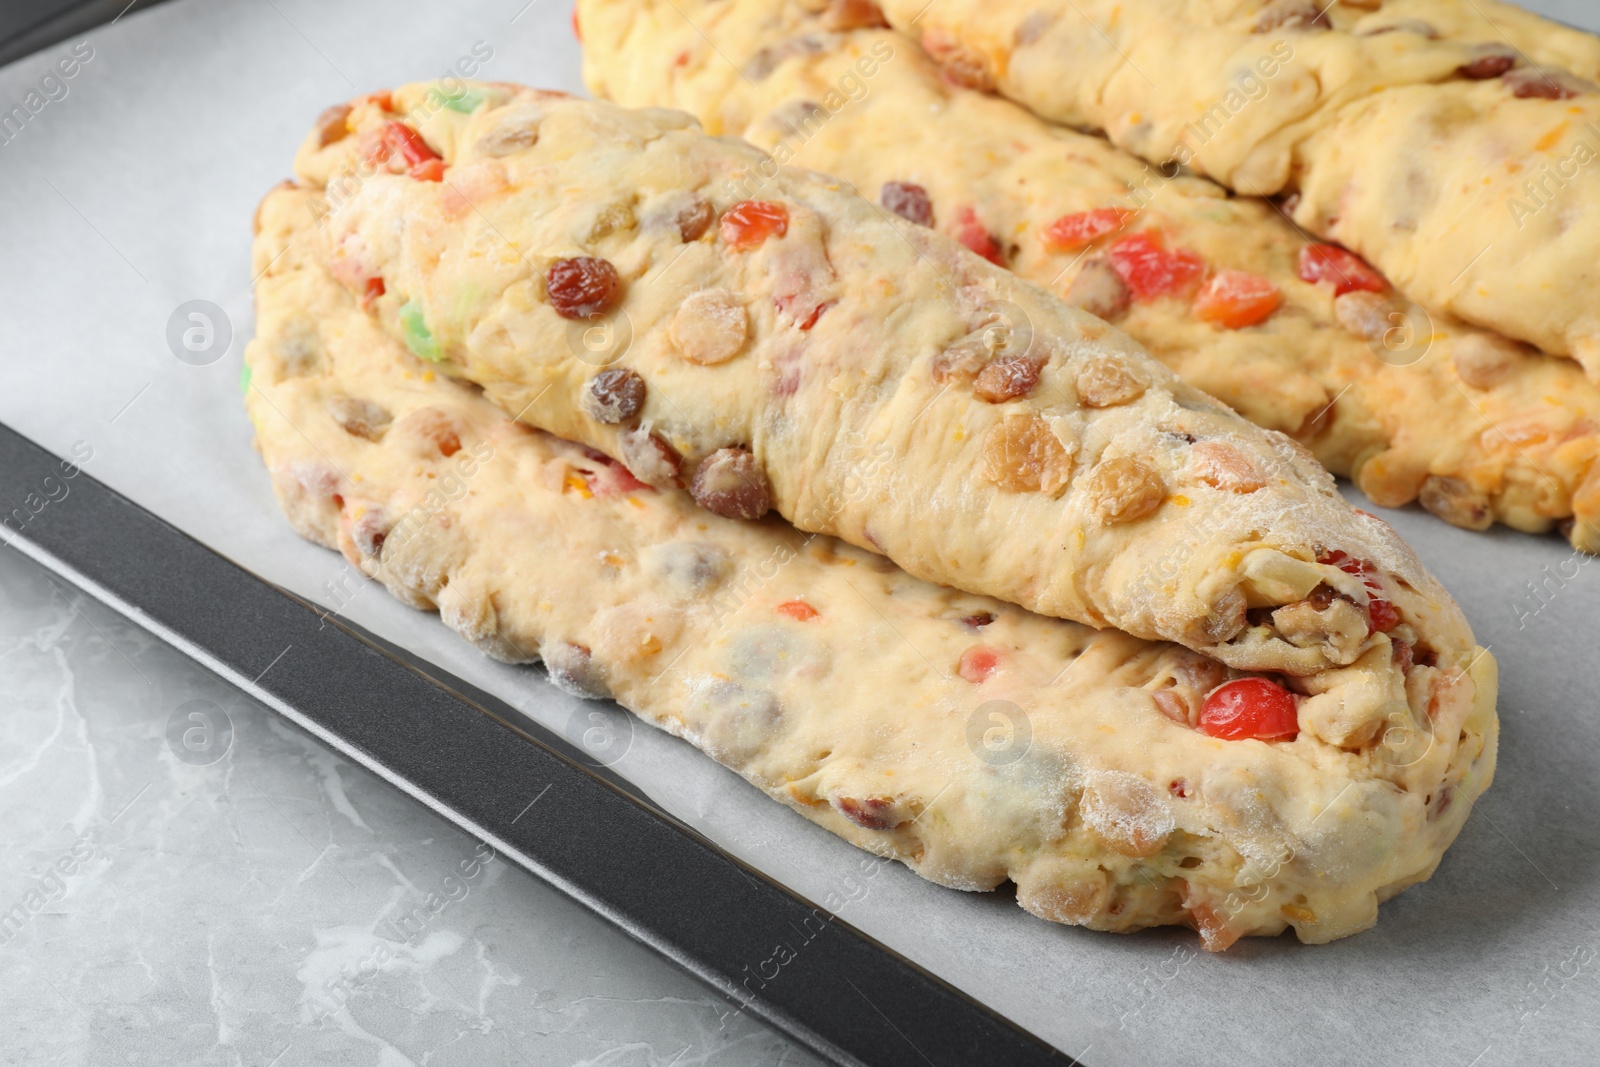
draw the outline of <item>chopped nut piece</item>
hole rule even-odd
[[[594,662],[590,651],[587,647],[564,641],[553,640],[544,642],[540,649],[540,655],[548,670],[550,679],[558,688],[578,696],[589,698],[599,698],[611,696],[603,668]]]
[[[754,520],[765,514],[771,508],[771,497],[766,475],[750,452],[744,448],[730,447],[717,450],[705,458],[696,470],[691,486],[691,494],[696,503],[707,510],[724,517]]]
[[[1422,485],[1418,499],[1424,509],[1451,524],[1466,529],[1481,531],[1493,525],[1494,515],[1487,496],[1462,479],[1435,475],[1427,478]]]
[[[1092,408],[1105,408],[1123,405],[1139,398],[1148,387],[1148,382],[1119,359],[1112,357],[1103,357],[1092,360],[1078,372],[1076,390],[1080,403]]]
[[[994,360],[985,365],[979,372],[974,383],[974,393],[988,403],[997,404],[1028,396],[1038,383],[1043,362],[1023,356],[1009,356]]]
[[[655,435],[643,430],[636,430],[623,435],[620,446],[621,458],[630,473],[641,482],[661,488],[680,486],[681,456],[673,447]]]
[[[1351,664],[1358,656],[1370,630],[1366,613],[1356,604],[1327,587],[1326,592],[1316,591],[1305,600],[1279,608],[1272,613],[1272,621],[1280,636],[1298,648],[1325,648],[1330,661],[1341,664]]]
[[[369,400],[345,396],[339,396],[328,400],[328,410],[335,421],[349,434],[371,441],[379,441],[393,420],[390,413],[379,405]]]
[[[677,310],[669,327],[669,339],[679,354],[689,361],[703,365],[719,364],[733,358],[744,346],[748,333],[747,313],[735,294],[725,289],[708,289],[691,294]]]
[[[1064,296],[1067,303],[1107,321],[1115,321],[1126,312],[1132,297],[1130,289],[1113,267],[1103,259],[1087,260]]]
[[[1125,855],[1133,857],[1151,856],[1163,848],[1175,827],[1175,821],[1164,797],[1144,779],[1131,773],[1106,771],[1094,774],[1083,792],[1080,809],[1084,822],[1113,848]]]
[[[591,379],[582,396],[581,402],[584,412],[599,422],[607,424],[623,423],[637,415],[643,406],[647,391],[646,383],[637,372],[627,369],[609,369],[601,372]]]
[[[1159,474],[1139,461],[1121,456],[1102,461],[1088,478],[1087,489],[1097,514],[1103,523],[1112,524],[1136,521],[1155,511],[1165,498],[1166,490]]]
[[[1239,448],[1217,439],[1197,442],[1191,449],[1190,468],[1198,479],[1214,488],[1235,493],[1252,493],[1266,486],[1266,479],[1253,459]]]
[[[984,442],[985,477],[1002,488],[1014,492],[1042,492],[1051,497],[1058,496],[1068,484],[1073,470],[1073,456],[1042,417],[1018,413],[1006,416],[991,428]]]

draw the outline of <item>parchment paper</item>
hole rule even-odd
[[[1041,923],[1003,896],[945,891],[858,851],[775,804],[686,745],[639,725],[616,767],[670,811],[813,900],[842,902],[840,915],[1088,1063],[1282,1063],[1471,1065],[1593,1063],[1600,1038],[1600,704],[1593,687],[1600,644],[1600,568],[1556,539],[1456,531],[1414,510],[1386,513],[1457,596],[1502,665],[1500,774],[1432,881],[1386,904],[1377,929],[1326,947],[1304,947],[1290,938],[1243,942],[1223,958],[1203,955],[1187,931],[1112,936]],[[532,672],[491,664],[431,617],[402,608],[375,585],[343,593],[344,560],[296,539],[278,513],[251,443],[236,380],[250,327],[249,218],[261,194],[288,173],[293,151],[319,109],[362,91],[442,74],[481,42],[494,51],[479,76],[582,91],[565,0],[486,0],[456,3],[191,0],[133,13],[86,38],[94,53],[67,79],[45,84],[47,102],[0,150],[0,419],[63,455],[92,448],[84,469],[230,557],[496,693],[533,717],[577,737],[588,724],[585,710]],[[220,304],[232,325],[231,347],[215,363],[194,366],[175,357],[166,339],[170,316],[191,299]],[[18,103],[83,42],[70,41],[0,70],[0,112]],[[1547,0],[1546,12],[1600,28],[1600,13],[1586,0]]]

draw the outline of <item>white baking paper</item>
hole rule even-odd
[[[39,105],[0,148],[0,419],[64,456],[93,450],[84,469],[236,561],[483,686],[542,722],[577,736],[587,724],[581,707],[528,672],[490,663],[431,617],[402,608],[374,585],[349,595],[342,558],[296,539],[278,513],[252,446],[236,380],[250,325],[249,218],[262,193],[286,175],[300,138],[319,109],[359,92],[440,74],[490,49],[479,76],[582,91],[566,0],[481,0],[453,3],[205,0],[164,4],[0,70],[0,110]],[[1432,881],[1386,904],[1376,930],[1321,948],[1286,939],[1243,941],[1225,956],[1206,956],[1183,930],[1119,937],[1041,923],[1000,895],[966,895],[928,885],[901,867],[872,859],[769,800],[683,743],[640,726],[615,769],[724,847],[815,901],[842,900],[841,916],[1087,1063],[1370,1064],[1457,1067],[1600,1062],[1600,703],[1594,688],[1600,649],[1600,567],[1555,539],[1455,531],[1413,510],[1387,514],[1458,597],[1502,666],[1500,774]],[[173,311],[195,299],[221,306],[233,332],[227,353],[209,366],[181,362],[166,340]],[[1547,0],[1546,12],[1600,28],[1592,0]]]

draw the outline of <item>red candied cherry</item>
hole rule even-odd
[[[1265,741],[1291,740],[1299,733],[1295,697],[1280,685],[1261,678],[1244,678],[1225,683],[1213,690],[1204,700],[1199,719],[1199,729],[1210,736],[1227,740],[1255,739]]]
[[[1333,550],[1317,560],[1321,564],[1334,566],[1346,573],[1361,579],[1369,595],[1367,610],[1371,627],[1375,631],[1389,633],[1401,622],[1398,611],[1392,603],[1381,595],[1382,587],[1377,578],[1377,569],[1369,562],[1349,555],[1341,550]]]
[[[1070,251],[1085,247],[1101,237],[1121,229],[1136,212],[1114,207],[1097,209],[1065,215],[1044,227],[1041,233],[1041,239],[1045,247],[1052,251]]]
[[[1383,276],[1358,256],[1339,246],[1330,244],[1312,244],[1300,249],[1298,264],[1298,275],[1302,280],[1312,284],[1328,281],[1334,285],[1336,296],[1359,290],[1381,293],[1389,290],[1389,284]]]
[[[402,122],[389,121],[381,129],[379,154],[385,160],[397,155],[404,163],[410,176],[418,180],[440,181],[443,177],[445,166],[444,161],[423,139],[415,129]]]
[[[734,251],[748,251],[759,247],[770,237],[782,237],[787,231],[789,214],[785,205],[779,202],[746,200],[735,204],[722,215],[720,230],[723,239]]]
[[[958,672],[961,678],[973,684],[981,684],[998,669],[1002,659],[1001,651],[988,646],[976,645],[967,649],[959,659]]]
[[[1167,249],[1162,235],[1157,231],[1144,231],[1120,239],[1111,246],[1110,257],[1113,268],[1136,299],[1145,300],[1184,292],[1199,282],[1205,272],[1205,263],[1199,255],[1187,249]]]
[[[1196,316],[1204,321],[1235,330],[1260,324],[1272,315],[1282,303],[1282,294],[1269,279],[1243,271],[1230,269],[1220,271],[1207,282],[1196,298],[1193,306]]]
[[[775,610],[780,614],[799,622],[806,622],[819,617],[819,612],[804,600],[800,599],[794,599],[778,605]]]
[[[1005,266],[1002,250],[990,231],[977,216],[975,211],[969,206],[963,206],[957,210],[955,222],[955,237],[968,249],[997,265]]]

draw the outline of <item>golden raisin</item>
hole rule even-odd
[[[1147,388],[1148,382],[1119,359],[1113,358],[1100,358],[1091,362],[1078,373],[1076,385],[1079,401],[1089,408],[1104,408],[1122,405],[1138,399]]]
[[[1010,356],[996,359],[983,366],[976,377],[973,388],[976,395],[988,403],[997,404],[1028,396],[1037,384],[1042,370],[1042,362],[1025,356]]]
[[[986,436],[983,449],[986,479],[1004,489],[1015,492],[1042,492],[1051,497],[1059,495],[1070,481],[1074,458],[1042,417],[1018,413],[1006,416],[993,426]]]
[[[1195,477],[1214,488],[1235,493],[1251,493],[1265,487],[1266,479],[1253,459],[1239,448],[1222,441],[1208,440],[1197,442],[1191,449],[1190,465]]]
[[[392,422],[390,412],[370,400],[338,395],[328,400],[328,410],[333,419],[349,434],[371,441],[379,440]]]
[[[1088,479],[1087,488],[1097,514],[1104,524],[1114,524],[1135,521],[1148,515],[1157,509],[1165,497],[1166,491],[1159,474],[1148,466],[1134,459],[1118,457],[1105,460],[1097,466]]]
[[[352,109],[350,104],[344,103],[329,107],[320,114],[316,122],[319,146],[326,147],[346,137],[350,131],[347,120]]]
[[[1488,497],[1469,483],[1459,478],[1433,475],[1424,480],[1418,495],[1418,501],[1424,509],[1452,525],[1473,530],[1484,530],[1493,524],[1494,518]]]
[[[873,0],[829,0],[828,6],[824,9],[821,20],[824,29],[834,32],[844,32],[860,29],[888,27],[888,23],[881,9]]]

